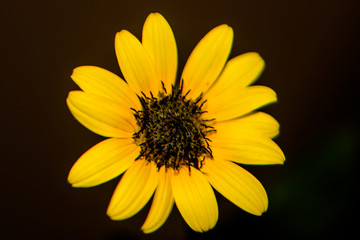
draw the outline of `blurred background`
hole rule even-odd
[[[354,233],[357,227],[358,205],[358,186],[355,182],[358,173],[359,123],[359,31],[359,2],[355,0],[320,1],[288,1],[284,0],[262,1],[229,1],[225,0],[189,1],[68,1],[5,1],[0,9],[1,39],[1,140],[0,194],[1,208],[0,239],[106,239],[218,239],[222,237],[233,239],[272,237],[284,239],[338,238]],[[173,28],[178,45],[180,73],[190,53],[200,39],[215,26],[225,23],[233,27],[235,36],[231,57],[250,51],[259,52],[266,61],[266,69],[256,84],[266,85],[277,91],[279,102],[263,109],[275,117],[281,123],[281,133],[275,140],[284,151],[287,159],[283,166],[244,166],[262,182],[268,193],[270,209],[261,217],[249,215],[218,194],[219,218],[216,228],[204,234],[195,233],[188,227],[175,207],[165,225],[153,234],[145,235],[139,230],[149,210],[149,204],[138,214],[126,221],[111,221],[106,215],[107,206],[120,177],[97,187],[85,189],[72,188],[67,182],[67,175],[71,167],[82,153],[103,139],[80,125],[68,111],[65,100],[69,91],[79,89],[70,78],[73,68],[82,65],[98,65],[121,76],[114,50],[114,35],[124,28],[141,38],[142,25],[150,12],[161,12]]]

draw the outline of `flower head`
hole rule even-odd
[[[200,232],[207,231],[215,226],[218,218],[218,208],[213,188],[223,195],[240,208],[254,215],[260,215],[267,210],[268,202],[266,193],[260,181],[237,164],[282,164],[285,158],[281,150],[271,139],[278,134],[279,125],[275,119],[263,112],[254,112],[258,108],[276,101],[276,93],[266,86],[250,86],[257,78],[264,68],[264,60],[255,52],[246,53],[227,61],[232,46],[233,34],[232,28],[226,25],[221,25],[211,30],[198,44],[191,54],[185,66],[180,79],[176,79],[177,65],[177,49],[173,32],[164,17],[158,13],[149,14],[143,27],[142,42],[125,29],[117,33],[115,39],[116,55],[125,81],[118,76],[104,69],[93,66],[82,66],[73,70],[72,78],[83,91],[70,91],[67,101],[70,111],[78,121],[93,132],[109,138],[97,144],[81,156],[71,169],[68,180],[74,187],[89,187],[101,184],[123,174],[110,202],[107,213],[114,220],[122,220],[132,216],[142,209],[154,194],[150,211],[142,229],[146,233],[153,232],[163,225],[170,213],[175,202],[183,218],[192,229]]]

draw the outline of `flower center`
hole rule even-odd
[[[195,100],[189,100],[185,98],[188,93],[182,95],[182,82],[179,87],[172,86],[172,93],[167,95],[166,89],[163,85],[164,92],[160,92],[158,98],[154,97],[150,91],[150,97],[142,93],[144,96],[138,96],[142,106],[142,110],[137,110],[133,109],[135,118],[140,130],[132,135],[135,141],[141,148],[140,153],[137,159],[143,157],[148,161],[154,161],[159,169],[163,166],[177,170],[184,166],[188,167],[190,172],[190,166],[200,169],[206,157],[212,158],[212,153],[208,141],[211,141],[206,137],[211,133],[216,131],[210,124],[214,119],[203,119],[201,115],[207,111],[200,110],[206,101],[202,101],[202,94]]]

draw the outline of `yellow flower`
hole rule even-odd
[[[173,33],[167,21],[158,13],[149,14],[143,27],[142,42],[125,29],[117,33],[115,39],[115,48],[118,61],[126,82],[116,75],[104,69],[93,66],[83,66],[75,68],[71,77],[83,91],[70,91],[67,101],[70,111],[78,121],[93,132],[109,138],[97,144],[81,156],[71,169],[68,180],[74,187],[89,187],[101,184],[123,174],[109,204],[107,213],[112,220],[120,220],[127,219],[141,210],[154,194],[152,205],[146,220],[141,229],[146,233],[154,232],[166,221],[175,202],[183,218],[192,229],[199,232],[207,231],[215,226],[218,218],[218,208],[213,188],[223,195],[240,208],[254,215],[261,215],[268,208],[268,200],[264,188],[257,179],[237,164],[282,164],[285,158],[281,150],[271,139],[278,134],[279,123],[267,113],[253,111],[277,100],[275,92],[266,86],[249,86],[257,79],[264,67],[264,60],[256,53],[250,52],[227,61],[233,41],[233,29],[227,25],[221,25],[211,30],[198,44],[191,54],[185,66],[180,79],[176,80],[177,66],[177,48]]]

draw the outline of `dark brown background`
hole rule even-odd
[[[358,186],[355,181],[359,166],[356,151],[359,146],[359,93],[357,84],[359,79],[359,7],[356,1],[289,1],[283,0],[261,1],[113,1],[14,1],[2,4],[0,17],[1,31],[1,174],[1,211],[0,238],[11,239],[209,239],[231,236],[235,239],[264,237],[271,238],[319,238],[342,236],[355,230],[357,226],[352,218],[358,214]],[[113,47],[115,33],[125,28],[140,38],[142,25],[148,14],[155,11],[162,13],[172,26],[178,44],[180,72],[189,54],[198,41],[211,29],[220,24],[226,23],[233,27],[235,35],[232,57],[248,51],[258,51],[266,61],[266,69],[258,83],[272,87],[278,94],[279,102],[264,109],[280,120],[281,134],[276,140],[285,152],[287,160],[284,166],[244,166],[264,184],[269,196],[269,210],[261,217],[250,216],[217,194],[220,214],[218,223],[214,230],[204,234],[194,233],[185,223],[175,208],[164,226],[154,234],[144,235],[139,231],[149,209],[149,205],[132,219],[118,222],[112,221],[106,216],[107,205],[119,178],[97,187],[86,189],[73,189],[65,180],[72,165],[83,152],[102,139],[80,125],[70,114],[65,103],[68,92],[78,88],[70,79],[71,70],[80,65],[88,64],[100,66],[120,74]]]

